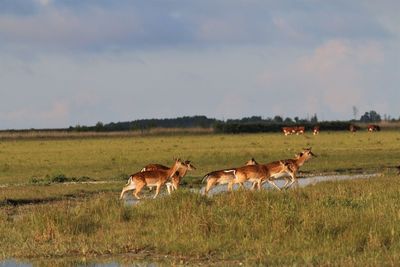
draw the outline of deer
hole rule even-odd
[[[313,135],[318,135],[320,132],[320,126],[314,126],[313,129]]]
[[[300,153],[295,155],[295,158],[276,161],[266,164],[269,168],[270,167],[274,168],[280,166],[282,161],[286,166],[285,169],[271,175],[270,179],[274,179],[285,178],[285,185],[281,188],[285,189],[289,188],[295,182],[297,182],[297,172],[302,165],[312,157],[318,157],[313,153],[311,151],[311,146],[310,148],[306,148]],[[271,182],[267,180],[262,180],[261,185],[268,182],[276,188],[281,189],[277,187],[275,183],[271,183]],[[254,182],[251,189],[254,190],[258,183]]]
[[[229,184],[230,181],[235,178],[234,175],[234,171],[231,169],[225,169],[223,170],[219,170],[208,173],[203,177],[202,183],[206,182],[207,181],[206,187],[203,195],[207,195],[211,188],[219,184]],[[258,164],[253,157],[252,159],[251,159],[245,163],[247,165],[245,166],[256,165]],[[239,183],[239,187],[243,187],[243,183]]]
[[[129,178],[128,182],[123,188],[120,197],[121,200],[126,191],[135,190],[134,195],[138,200],[140,199],[139,194],[145,185],[146,186],[151,187],[156,186],[156,192],[153,198],[156,198],[158,195],[162,186],[170,179],[171,179],[178,170],[178,169],[183,167],[183,163],[180,159],[176,159],[173,165],[169,169],[165,170],[153,170],[143,171],[133,174]]]
[[[298,171],[303,164],[307,161],[313,157],[318,157],[310,150],[313,148],[309,147],[311,148],[304,148],[303,151],[298,154],[296,154],[294,159],[290,159],[282,160],[281,161],[285,162],[288,166],[288,171],[286,172],[282,172],[274,174],[270,177],[273,179],[283,178],[286,180],[284,186],[281,188],[285,189],[289,188],[291,186],[296,182],[298,182],[296,176]],[[277,161],[269,163],[266,165],[273,166],[277,166],[280,161]]]
[[[380,131],[380,127],[379,125],[369,124],[371,125],[367,125],[367,131],[370,132]]]
[[[349,130],[352,134],[353,133],[357,132],[360,128],[359,126],[352,124],[350,125],[349,126]]]
[[[171,183],[169,182],[166,183],[168,194],[169,194],[173,193],[171,192],[177,190],[183,177],[186,175],[187,171],[195,170],[196,168],[189,160],[185,160],[187,161],[183,162],[182,167],[178,169],[172,177],[171,179]],[[170,169],[166,166],[159,164],[147,164],[141,171],[141,172],[145,171],[160,170],[166,170]]]
[[[293,171],[291,165],[291,163],[283,160],[280,160],[273,164],[266,164],[250,165],[237,168],[231,170],[233,173],[235,178],[229,181],[228,186],[228,190],[232,192],[233,185],[237,183],[243,183],[247,181],[257,185],[258,190],[261,190],[262,183],[266,181],[280,191],[282,190],[275,184],[274,179],[273,180],[274,175],[282,175],[286,173],[292,173]]]

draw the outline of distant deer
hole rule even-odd
[[[353,133],[355,133],[358,129],[359,131],[360,127],[353,124],[352,123],[349,127],[349,131]]]
[[[126,186],[122,190],[120,197],[122,199],[125,192],[132,190],[135,190],[134,195],[137,199],[140,199],[139,194],[145,185],[146,186],[151,187],[156,186],[156,192],[153,198],[157,197],[159,193],[161,188],[168,180],[172,178],[179,168],[183,167],[183,164],[180,159],[176,159],[172,167],[166,170],[152,170],[139,172],[131,175]]]
[[[380,127],[379,125],[375,125],[371,124],[367,126],[367,131],[370,132],[380,131]]]
[[[320,132],[320,126],[314,126],[313,129],[313,135],[318,135]]]

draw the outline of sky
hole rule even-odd
[[[276,116],[308,118],[316,114],[319,120],[346,120],[354,118],[353,107],[357,108],[359,117],[370,109],[399,119],[400,73],[400,1],[394,0],[200,0],[0,0],[0,129],[55,128],[142,119],[202,115],[219,119],[239,118],[253,116],[272,117]]]

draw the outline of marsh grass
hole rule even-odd
[[[323,132],[317,136],[307,134],[303,136],[284,136],[280,134],[215,135],[139,136],[104,138],[84,138],[53,140],[43,139],[23,140],[8,140],[0,142],[0,183],[12,184],[29,183],[32,177],[41,178],[52,177],[56,174],[62,174],[66,177],[89,177],[96,181],[126,180],[130,174],[140,171],[147,163],[160,163],[166,165],[171,165],[174,157],[178,157],[191,160],[197,169],[187,175],[196,178],[201,177],[210,171],[242,165],[253,156],[259,162],[264,163],[280,159],[291,158],[304,147],[313,147],[313,151],[319,156],[303,166],[301,170],[307,173],[328,173],[365,172],[382,172],[385,166],[400,164],[400,133],[395,131],[372,133],[361,132],[354,134],[343,132]]]
[[[315,137],[310,135],[285,137],[280,134],[144,136],[83,138],[2,140],[0,144],[0,253],[1,258],[50,257],[85,257],[127,254],[133,255],[164,255],[195,262],[219,262],[244,261],[250,264],[273,265],[393,265],[400,261],[400,180],[388,166],[398,165],[400,158],[400,134],[394,131],[369,134],[362,132],[356,134],[323,132]],[[384,175],[376,178],[337,182],[329,182],[285,192],[265,191],[258,192],[246,191],[219,194],[209,199],[186,189],[199,186],[202,176],[209,171],[243,165],[252,156],[261,163],[290,157],[309,145],[318,156],[303,166],[301,170],[305,175],[325,173],[378,172]],[[181,190],[168,197],[161,197],[155,200],[148,199],[133,207],[126,206],[118,200],[120,190],[130,173],[136,172],[148,163],[169,164],[175,156],[191,160],[197,169],[184,178]],[[106,182],[102,184],[69,183],[80,178]]]
[[[184,190],[179,191],[168,197],[142,201],[138,206],[125,206],[117,198],[117,194],[110,192],[99,193],[85,199],[60,201],[52,203],[14,207],[12,216],[3,208],[0,214],[0,239],[5,241],[0,244],[3,257],[24,257],[117,255],[123,253],[136,253],[145,252],[151,255],[167,255],[192,261],[208,261],[241,260],[250,264],[287,265],[297,264],[306,265],[392,265],[400,260],[400,182],[397,177],[387,176],[372,179],[322,183],[314,186],[284,192],[268,191],[255,192],[246,190],[220,194],[210,198]]]

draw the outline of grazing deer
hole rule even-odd
[[[190,161],[186,160],[187,161],[183,162],[182,167],[179,168],[172,177],[171,179],[171,183],[169,182],[166,183],[167,188],[169,195],[173,191],[178,189],[180,183],[183,177],[186,175],[187,171],[195,170],[196,169],[194,165],[192,165]],[[169,168],[163,165],[159,164],[147,164],[141,171],[163,170],[168,170]]]
[[[172,167],[166,170],[152,170],[139,172],[131,175],[126,186],[122,190],[120,197],[122,199],[124,194],[126,191],[135,190],[134,196],[138,199],[140,199],[139,194],[145,185],[146,186],[151,187],[156,186],[156,192],[153,198],[157,197],[160,191],[160,189],[167,181],[167,180],[172,178],[179,168],[183,167],[183,164],[180,159],[176,159]]]
[[[369,132],[380,131],[380,127],[379,125],[375,125],[371,124],[367,126],[367,131]]]
[[[320,132],[320,126],[314,126],[313,129],[313,135],[318,135]]]
[[[349,126],[349,131],[353,133],[355,133],[358,129],[359,131],[360,127],[356,125],[352,124]]]
[[[235,178],[233,169],[223,169],[225,170],[220,170],[214,171],[209,173],[204,176],[202,182],[208,181],[207,182],[204,194],[207,195],[211,188],[214,186],[221,184],[229,184],[229,182]],[[255,165],[259,164],[254,160],[256,159],[253,158],[246,162],[246,166]],[[243,187],[243,183],[239,183],[239,187]]]
[[[305,132],[305,127],[303,126],[294,126],[290,127],[282,127],[282,130],[285,136],[294,134],[298,135],[306,133]]]
[[[306,133],[305,132],[305,127],[303,126],[297,126],[295,130],[297,135],[302,134]]]

